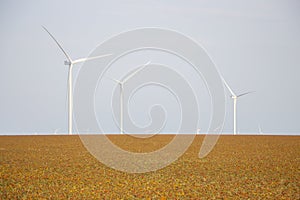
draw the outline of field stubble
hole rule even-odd
[[[198,159],[198,153],[204,136],[196,136],[193,143],[185,154],[172,164],[160,170],[142,174],[131,174],[122,172],[109,168],[91,156],[82,144],[79,136],[0,136],[0,164],[1,186],[0,199],[142,199],[271,199],[300,199],[300,136],[238,136],[221,136],[213,151],[203,159]],[[148,152],[162,147],[172,139],[173,135],[159,135],[149,139],[138,139],[123,135],[109,135],[110,140],[124,149],[136,152]]]

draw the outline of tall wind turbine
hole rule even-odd
[[[46,27],[42,26],[45,31],[47,32],[57,45],[64,54],[65,55],[67,60],[63,63],[69,67],[68,70],[68,131],[69,135],[72,135],[72,127],[73,118],[72,120],[73,114],[73,93],[72,95],[73,90],[72,83],[73,85],[72,78],[72,69],[74,64],[81,63],[87,61],[96,59],[101,58],[112,55],[113,54],[108,54],[92,57],[73,60],[71,58],[63,48],[62,46],[55,38],[47,29]]]
[[[233,99],[233,110],[234,114],[233,123],[234,130],[233,132],[235,136],[237,132],[237,102],[238,98],[251,93],[255,91],[253,91],[244,93],[237,95],[236,95],[226,82],[224,78],[222,77],[223,82],[231,94],[231,98]]]
[[[124,133],[123,124],[123,108],[124,104],[123,100],[124,96],[124,85],[127,81],[133,77],[139,72],[143,69],[148,65],[150,64],[150,61],[140,67],[132,73],[126,77],[122,80],[112,79],[114,78],[109,77],[107,77],[117,83],[120,87],[120,134],[122,134]]]

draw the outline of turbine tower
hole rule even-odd
[[[221,77],[226,87],[229,91],[231,93],[231,97],[233,100],[233,115],[234,113],[233,121],[233,125],[234,129],[233,134],[236,135],[237,131],[237,101],[239,97],[240,99],[240,97],[251,93],[255,91],[246,92],[238,95],[236,95],[226,82],[224,78],[222,77]]]
[[[92,60],[96,59],[101,58],[112,55],[113,54],[108,54],[92,57],[73,60],[71,58],[63,48],[62,46],[48,30],[46,27],[42,26],[45,31],[47,32],[57,45],[64,54],[65,55],[67,60],[63,63],[68,66],[68,134],[71,135],[72,135],[72,130],[73,124],[72,126],[73,118],[72,120],[73,114],[73,88],[72,83],[73,85],[72,78],[72,73],[73,65],[79,63],[86,62],[84,61]]]
[[[140,67],[135,71],[126,77],[122,80],[119,80],[109,77],[108,78],[115,82],[119,85],[120,89],[120,134],[122,134],[124,133],[123,124],[123,108],[124,100],[123,102],[124,94],[124,85],[127,81],[133,77],[139,72],[143,69],[148,65],[150,64],[150,61]]]

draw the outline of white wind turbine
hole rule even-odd
[[[134,76],[148,65],[150,64],[150,61],[140,67],[135,71],[126,77],[122,80],[118,80],[110,77],[107,77],[112,80],[118,84],[119,84],[120,88],[120,134],[122,134],[124,133],[123,124],[123,104],[124,86],[125,83]]]
[[[233,99],[233,111],[234,117],[233,121],[234,131],[233,130],[234,135],[236,135],[237,127],[237,101],[239,97],[246,95],[255,91],[252,91],[244,93],[237,95],[236,95],[226,82],[224,78],[222,77],[223,82],[231,94],[231,98]]]
[[[72,78],[72,69],[74,64],[81,63],[90,60],[101,58],[112,55],[113,54],[108,54],[92,57],[73,60],[71,58],[66,52],[63,48],[62,46],[48,30],[43,26],[42,26],[45,31],[47,32],[64,54],[65,55],[67,59],[67,60],[63,63],[69,67],[68,74],[68,134],[71,135],[72,133],[72,127],[73,118],[72,120],[73,114],[73,96],[72,91],[73,93],[72,83],[73,85]]]
[[[56,136],[59,129],[60,131],[60,128],[59,128],[55,129],[54,135],[55,134]]]
[[[260,124],[258,125],[259,133],[259,134],[263,134]]]

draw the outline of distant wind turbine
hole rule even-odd
[[[263,134],[262,130],[260,125],[258,126],[259,132],[259,134]]]
[[[229,86],[223,77],[222,78],[223,82],[231,94],[231,98],[233,99],[233,109],[234,115],[233,124],[234,130],[233,132],[235,136],[237,132],[237,102],[238,98],[243,96],[254,92],[255,91],[252,91],[244,93],[237,95],[233,92],[233,91]]]
[[[73,119],[72,121],[73,113],[73,96],[72,91],[73,93],[72,83],[73,85],[72,78],[72,69],[74,64],[81,63],[87,61],[96,59],[101,58],[112,55],[113,54],[107,54],[93,57],[77,59],[76,60],[72,60],[70,56],[66,52],[63,48],[62,46],[55,38],[46,28],[47,27],[42,26],[45,31],[47,32],[64,54],[65,55],[67,59],[64,63],[65,65],[69,66],[68,77],[68,132],[70,136],[72,133],[72,125]]]
[[[135,71],[126,77],[122,80],[118,80],[110,77],[107,77],[110,79],[118,84],[119,84],[120,88],[120,134],[122,134],[124,133],[123,124],[123,106],[124,90],[124,84],[130,79],[143,69],[148,65],[150,64],[150,61],[140,67]]]
[[[55,130],[54,134],[57,135],[57,133],[60,128],[59,128],[55,129]]]

